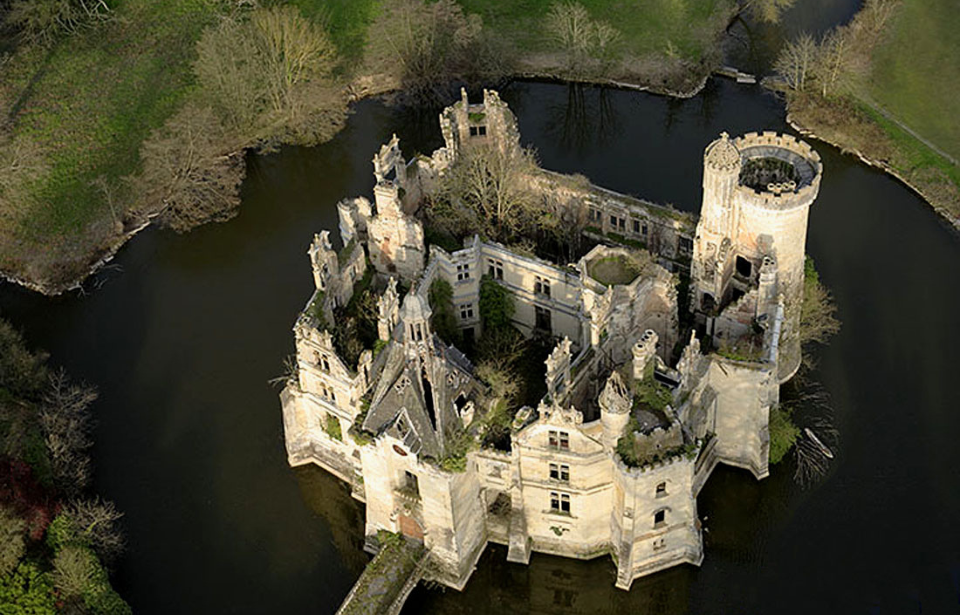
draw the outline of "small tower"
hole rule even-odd
[[[394,330],[399,320],[399,299],[396,278],[390,277],[387,288],[378,300],[378,338],[386,341],[390,340]]]
[[[614,371],[608,379],[605,386],[600,395],[598,401],[601,410],[602,438],[604,447],[611,450],[615,448],[619,439],[623,434],[625,428],[629,421],[632,404],[632,397],[628,388],[618,372]]]
[[[432,354],[432,332],[430,326],[430,318],[432,313],[427,303],[415,290],[411,290],[404,299],[401,310],[401,317],[404,327],[403,341],[408,360],[418,362],[426,368],[428,373],[430,373],[429,365]]]
[[[309,257],[310,256],[316,289],[322,291],[326,291],[328,279],[335,278],[339,275],[339,268],[336,254],[333,250],[329,238],[329,231],[324,231],[315,235],[308,252]]]
[[[659,338],[658,334],[652,329],[647,329],[633,347],[632,351],[633,359],[633,379],[638,382],[644,379],[648,364],[652,361],[656,361],[656,349]]]

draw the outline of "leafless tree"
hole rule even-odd
[[[15,568],[25,552],[25,539],[26,523],[10,508],[0,505],[0,577],[7,575]]]
[[[591,69],[602,73],[611,66],[618,54],[621,37],[620,32],[607,22],[593,19],[583,5],[576,2],[565,1],[553,4],[545,19],[545,32],[556,48],[566,54],[569,69],[575,72],[581,72]]]
[[[507,242],[520,231],[531,228],[542,216],[542,203],[529,186],[530,175],[536,170],[536,162],[532,150],[487,143],[468,148],[440,181],[440,200],[451,204],[451,215],[466,218],[463,226],[484,233],[497,240]]]
[[[213,108],[236,147],[275,141],[314,144],[328,139],[341,127],[346,116],[346,100],[342,89],[332,75],[338,60],[335,48],[323,26],[304,18],[295,7],[258,8],[249,13],[238,13],[225,18],[205,31],[197,45],[198,56],[194,69],[199,81],[201,100]]]
[[[780,21],[783,13],[794,5],[797,0],[749,0],[746,4],[747,8],[757,19],[770,23],[775,23]]]
[[[44,395],[42,409],[39,416],[41,426],[50,458],[55,485],[62,494],[72,496],[80,493],[90,480],[91,462],[87,452],[92,443],[91,437],[92,421],[90,406],[97,398],[97,391],[91,386],[71,383],[63,369],[51,373],[49,387]]]
[[[106,501],[99,498],[74,500],[67,505],[64,511],[71,523],[73,532],[78,540],[92,549],[102,561],[110,561],[117,557],[123,550],[125,542],[118,524],[123,515],[112,502]]]
[[[239,187],[244,171],[242,156],[228,140],[224,129],[211,109],[188,104],[160,129],[151,134],[142,146],[143,171],[137,179],[142,184],[140,191],[145,209],[163,211],[162,220],[175,230],[184,231],[211,220],[224,220],[232,217],[239,202]]]
[[[98,22],[108,20],[111,14],[111,9],[105,0],[12,0],[6,20],[21,32],[28,40],[44,44],[50,43],[61,35],[75,33]]]
[[[804,33],[794,40],[787,42],[781,51],[774,65],[775,70],[786,82],[789,87],[795,90],[802,91],[806,88],[808,80],[814,69],[819,51],[815,40],[808,34]]]
[[[78,545],[66,545],[57,552],[53,560],[53,569],[52,579],[55,586],[63,598],[70,600],[78,598],[88,591],[95,582],[98,570],[97,562],[93,554],[87,549]]]
[[[822,285],[815,271],[808,272],[804,285],[804,291],[800,314],[799,331],[800,344],[818,343],[822,344],[839,331],[840,323],[836,316],[836,306],[828,290]]]
[[[820,43],[816,62],[814,66],[814,73],[823,97],[839,93],[849,84],[848,79],[852,50],[850,30],[844,26],[830,31]]]
[[[510,58],[507,49],[483,29],[481,17],[474,14],[467,15],[454,0],[440,0],[433,2],[422,0],[387,0],[370,28],[365,60],[369,69],[376,73],[393,77],[414,98],[432,101],[446,96],[449,82],[456,78],[480,81],[494,81],[505,75]]]

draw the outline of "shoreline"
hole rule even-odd
[[[82,276],[57,284],[48,284],[31,280],[7,271],[0,270],[0,280],[14,284],[49,297],[58,296],[68,292],[81,289],[87,280],[115,258],[121,249],[140,232],[152,226],[164,210],[158,210],[145,215],[144,219],[133,227],[113,237],[109,245],[96,251],[100,256],[83,270]],[[700,93],[712,75],[711,71],[700,77],[693,88],[687,91],[678,91],[611,79],[572,79],[550,71],[518,71],[506,78],[508,83],[525,80],[565,84],[575,83],[642,92],[679,99],[689,99]],[[401,85],[394,80],[376,75],[361,75],[345,86],[350,103],[387,95],[401,91]],[[227,155],[248,154],[248,147]]]
[[[6,271],[0,271],[0,279],[47,296],[57,296],[70,291],[80,290],[88,279],[113,260],[124,246],[140,232],[150,227],[161,214],[162,210],[148,213],[142,222],[114,238],[109,246],[100,251],[100,256],[86,268],[81,276],[59,284],[46,284],[27,279]],[[514,72],[506,81],[511,82],[526,80],[562,84],[580,84],[634,91],[683,100],[695,97],[703,90],[711,77],[726,77],[713,69],[699,77],[691,90],[678,91],[614,79],[581,79],[566,77],[557,72],[532,70]],[[784,100],[786,123],[800,134],[838,148],[842,153],[855,155],[863,164],[882,171],[891,176],[913,192],[955,232],[960,233],[960,217],[936,204],[914,185],[888,164],[870,157],[859,150],[823,137],[801,123],[792,111],[788,100]],[[376,75],[362,75],[345,86],[351,103],[386,95],[400,91],[400,84]],[[249,147],[231,154],[246,154]]]
[[[788,125],[804,137],[820,141],[836,148],[843,154],[855,156],[859,161],[867,166],[881,171],[890,176],[914,193],[954,232],[960,234],[960,217],[944,207],[937,204],[920,189],[889,164],[871,157],[858,149],[822,136],[810,128],[804,126],[791,110],[789,102],[785,100],[786,115],[785,120]]]

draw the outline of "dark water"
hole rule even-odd
[[[363,512],[338,482],[318,470],[292,470],[285,465],[278,394],[269,384],[294,346],[290,327],[313,287],[305,252],[315,230],[336,228],[335,204],[340,198],[372,192],[372,152],[395,131],[409,154],[437,146],[436,113],[408,114],[369,101],[359,104],[345,132],[323,147],[252,159],[239,217],[183,236],[151,230],[131,242],[89,295],[46,299],[8,285],[0,287],[0,310],[74,375],[99,384],[96,490],[124,510],[130,549],[117,568],[116,584],[138,613],[333,613],[367,559],[360,549]],[[833,422],[840,434],[837,459],[827,479],[804,491],[794,485],[789,465],[759,484],[744,472],[718,469],[699,499],[706,528],[706,560],[700,569],[684,566],[635,582],[631,593],[613,589],[614,567],[608,559],[580,563],[536,554],[529,567],[506,564],[504,549],[489,549],[465,593],[417,588],[405,612],[460,613],[550,612],[765,613],[945,613],[960,609],[960,473],[959,361],[960,241],[904,186],[819,144],[826,170],[819,199],[812,209],[808,247],[837,300],[845,329],[821,355],[814,374],[832,397]],[[601,185],[694,210],[699,208],[702,149],[722,130],[784,129],[782,104],[759,89],[721,81],[692,100],[680,102],[641,94],[538,84],[515,84],[503,94],[519,115],[521,133],[549,169],[584,173]]]
[[[751,10],[743,11],[731,25],[724,46],[724,59],[726,63],[748,73],[762,76],[772,73],[773,64],[786,41],[793,40],[805,32],[818,40],[827,32],[838,25],[843,25],[850,21],[863,4],[862,0],[794,0],[792,5],[781,14],[779,20],[770,22],[759,19]],[[771,2],[778,0],[754,0],[758,3]]]

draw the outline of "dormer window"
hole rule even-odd
[[[548,444],[550,448],[561,450],[569,450],[569,433],[564,431],[555,431],[551,430],[548,434]]]

